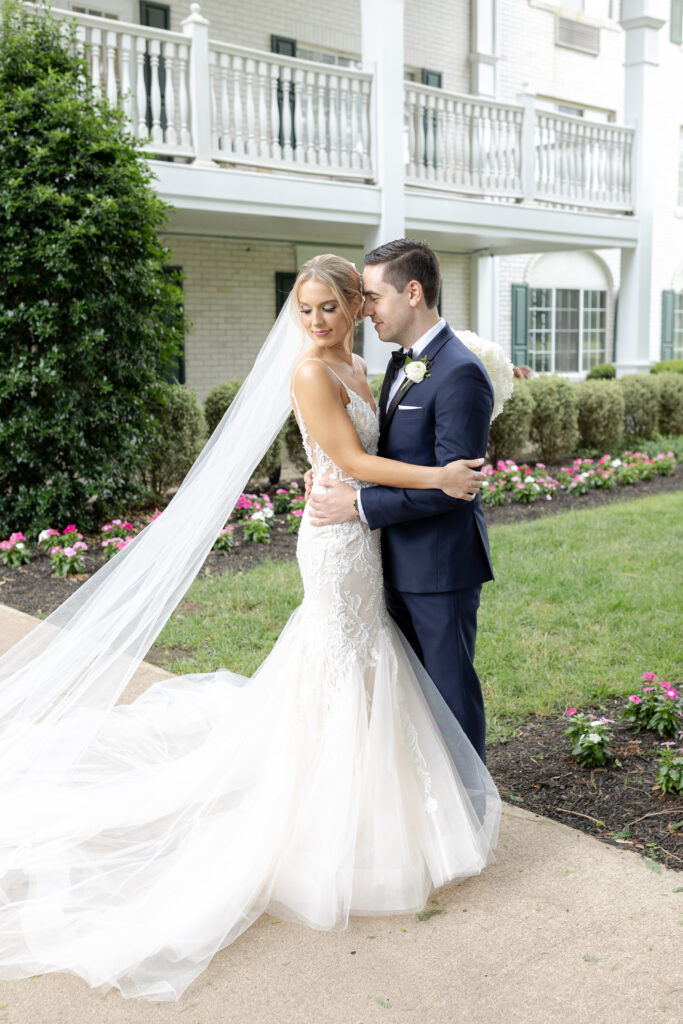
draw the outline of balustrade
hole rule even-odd
[[[147,153],[205,164],[281,169],[289,172],[373,182],[372,74],[351,68],[306,61],[209,40],[209,25],[194,3],[182,34],[52,8],[52,14],[75,24],[75,45],[86,58],[95,94],[122,106],[134,135],[144,140]],[[634,129],[540,110],[532,96],[522,95],[520,105],[451,92],[408,81],[405,85],[405,181],[411,187],[438,189],[485,199],[622,212],[632,211],[631,165]]]
[[[287,166],[299,171],[365,179],[372,177],[370,149],[370,100],[372,80],[369,74],[351,69],[314,63],[210,41],[209,48],[212,121],[212,159],[221,163],[275,166]]]

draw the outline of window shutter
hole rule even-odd
[[[680,45],[683,41],[683,0],[671,0],[670,23],[670,41]]]
[[[297,276],[297,272],[276,272],[275,279],[276,317],[280,313],[294,285]]]
[[[512,284],[512,318],[511,345],[512,363],[518,366],[527,364],[528,358],[528,285],[524,284]]]
[[[671,290],[664,290],[662,294],[661,337],[661,360],[669,360],[673,358],[674,324],[674,315],[675,293]]]

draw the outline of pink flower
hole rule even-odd
[[[132,525],[129,522],[125,522],[122,524],[124,529],[128,530],[132,530],[133,529]]]
[[[540,469],[546,469],[546,465],[542,463],[538,462],[537,464],[536,462],[536,467]]]
[[[286,494],[290,493],[285,489],[281,488],[278,488],[275,493],[279,495],[280,494]]]
[[[157,508],[156,508],[154,513],[151,517],[152,521],[159,517],[162,513],[160,512],[162,511]]]
[[[565,715],[569,717],[572,716],[577,713],[578,708],[569,708],[565,713]]]
[[[650,681],[656,681],[657,677],[654,673],[646,672],[641,675],[641,680]]]
[[[62,550],[62,548],[58,546],[54,546],[50,551],[50,555],[52,555],[61,554]]]
[[[303,516],[303,510],[298,509],[292,511],[291,514],[292,515],[298,518]]]
[[[64,550],[64,555],[68,557],[72,557],[76,555],[77,554],[76,550],[72,547],[65,547]]]
[[[74,550],[80,550],[87,551],[88,549],[87,544],[81,541],[77,541],[73,546]]]
[[[105,533],[111,531],[113,528],[112,524],[107,523],[102,526],[101,531],[101,532]]]
[[[78,529],[77,528],[74,524],[69,524],[71,525],[67,525],[63,531],[63,535],[65,535],[69,533],[74,532]]]
[[[26,541],[26,538],[23,533],[19,532],[15,532],[10,535],[10,544],[14,544],[20,541]]]
[[[664,692],[666,696],[671,699],[676,699],[678,696],[678,692],[674,687],[669,689]]]
[[[630,695],[628,699],[634,704],[638,704],[642,703],[642,699],[639,696],[635,695]]]

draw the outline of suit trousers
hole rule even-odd
[[[483,762],[485,763],[485,745],[486,723],[481,685],[474,667],[477,615],[480,599],[481,586],[439,593],[408,593],[397,589],[385,581],[385,598],[388,611],[408,641]]]

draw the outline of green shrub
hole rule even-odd
[[[541,456],[546,463],[554,463],[563,456],[573,453],[578,440],[577,412],[575,388],[568,380],[557,375],[544,375],[532,379],[528,382],[533,402],[533,407],[530,432],[530,439],[537,447]]]
[[[650,438],[658,428],[658,413],[659,395],[656,381],[651,375],[643,374],[630,374],[618,379],[618,384],[621,388],[624,400],[624,436],[631,438]]]
[[[194,391],[183,385],[175,383],[163,383],[160,395],[153,405],[151,411],[158,426],[158,431],[151,453],[141,473],[143,483],[152,493],[154,501],[159,503],[167,490],[180,484],[204,445],[207,435],[206,423],[203,411]]]
[[[282,429],[280,436],[290,460],[294,466],[299,472],[303,473],[310,468],[303,446],[301,434],[295,417],[292,411],[288,417]]]
[[[489,451],[491,459],[494,464],[499,460],[514,457],[520,457],[529,440],[532,415],[534,407],[528,380],[520,377],[513,380],[513,394],[504,405],[503,410],[491,423],[489,437]]]
[[[219,384],[207,395],[204,405],[204,411],[209,433],[212,435],[227,409],[231,405],[243,381],[236,379],[230,379]]]
[[[651,374],[668,373],[672,372],[677,373],[683,373],[683,359],[672,359],[653,364],[650,370]]]
[[[674,435],[683,434],[683,376],[677,373],[662,373],[655,377],[658,393],[658,428],[661,433]]]
[[[607,379],[587,380],[575,385],[580,443],[583,448],[598,450],[602,453],[611,453],[621,440],[624,428],[624,399],[620,388],[616,387]]]
[[[139,494],[139,471],[153,440],[154,422],[150,414],[165,369],[176,357],[183,328],[180,290],[164,273],[170,255],[157,238],[168,208],[156,195],[148,162],[128,130],[123,112],[94,95],[85,61],[79,56],[74,33],[43,10],[35,17],[18,3],[4,2],[0,15],[0,330],[3,357],[0,366],[0,537],[15,529],[36,530],[77,519],[80,527],[93,527]]]
[[[228,407],[230,406],[242,384],[242,380],[232,379],[218,385],[210,392],[205,401],[204,410],[209,432],[213,433]],[[277,475],[280,467],[282,454],[282,432],[276,438],[256,468],[250,482],[253,486],[265,477],[269,479]]]
[[[587,374],[586,379],[589,380],[615,379],[616,375],[616,369],[614,365],[609,363],[595,365]]]

